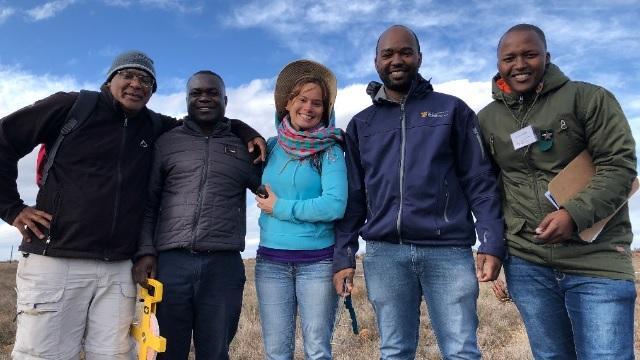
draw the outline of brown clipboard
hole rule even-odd
[[[592,158],[588,152],[585,150],[579,154],[562,170],[552,179],[548,185],[548,189],[556,203],[561,206],[587,187],[595,173],[595,167],[593,163]],[[593,242],[602,230],[606,224],[619,210],[625,204],[623,203],[613,214],[597,222],[591,227],[580,232],[579,235],[582,240],[588,242]],[[640,185],[638,178],[633,181],[631,190],[627,198],[627,200],[635,193],[637,192]]]

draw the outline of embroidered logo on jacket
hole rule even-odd
[[[139,145],[139,146],[143,148],[147,148],[148,146],[148,145],[145,140],[142,140]]]
[[[441,118],[446,117],[449,115],[449,111],[433,112],[428,111],[424,111],[420,113],[420,116],[423,118]]]

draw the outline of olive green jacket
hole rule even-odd
[[[506,225],[505,237],[509,253],[535,263],[554,268],[564,272],[617,279],[634,279],[634,271],[632,266],[630,245],[633,237],[626,203],[608,223],[592,244],[581,241],[577,233],[590,227],[596,222],[610,215],[626,201],[633,179],[637,176],[636,169],[635,143],[623,111],[613,95],[604,88],[583,82],[571,81],[554,64],[550,64],[536,92],[519,96],[507,88],[497,75],[493,82],[493,102],[480,111],[478,115],[484,140],[500,170],[503,198],[503,209]],[[563,206],[573,218],[577,228],[572,240],[553,245],[545,245],[535,241],[535,228],[547,214],[555,210],[545,196],[549,181],[585,148],[592,155],[596,173],[588,187]],[[515,151],[510,134],[531,124],[537,134],[545,133],[548,141],[539,141]]]

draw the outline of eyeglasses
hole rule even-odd
[[[136,78],[142,86],[146,88],[150,88],[154,85],[155,81],[153,77],[148,75],[144,75],[132,72],[128,70],[120,70],[116,72],[126,81],[132,82]]]

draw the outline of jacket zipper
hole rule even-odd
[[[531,176],[533,180],[533,184],[535,196],[536,197],[535,201],[537,205],[538,210],[538,214],[541,215],[543,214],[540,202],[540,199],[538,187],[538,178],[535,170],[531,165],[529,154],[529,148],[528,146],[523,154],[524,160],[530,172]]]
[[[472,130],[473,134],[474,133],[479,145],[481,152],[482,156],[482,160],[485,160],[485,150],[483,146],[480,134],[478,129],[474,126]]]
[[[114,208],[112,224],[110,237],[107,240],[107,244],[105,244],[104,255],[104,260],[108,261],[109,259],[106,252],[109,247],[108,241],[115,235],[115,229],[117,224],[118,212],[120,200],[121,193],[122,175],[122,171],[121,167],[122,163],[122,154],[123,154],[126,142],[126,133],[128,125],[128,117],[125,116],[123,124],[122,136],[119,150],[117,160],[117,173],[116,192],[114,204]]]
[[[60,193],[56,193],[56,195],[54,199],[54,209],[53,218],[45,241],[45,245],[42,254],[45,257],[49,246],[51,242],[51,235],[53,231],[57,224],[58,217],[60,212],[60,205],[61,197]]]
[[[529,152],[530,148],[530,145],[528,145],[523,153],[523,160],[526,164],[529,170],[530,175],[533,180],[534,193],[536,198],[535,201],[537,205],[539,215],[542,214],[542,210],[540,202],[539,192],[538,187],[538,178],[534,169],[531,164]],[[528,115],[535,105],[539,96],[537,92],[535,97],[529,108],[524,111],[524,98],[521,94],[518,99],[519,107],[519,113],[523,115],[521,120],[519,120],[519,128],[522,129],[527,122]]]
[[[403,194],[404,172],[404,167],[406,140],[405,138],[406,134],[406,127],[405,104],[406,98],[401,104],[401,148],[400,161],[399,178],[400,196],[399,207],[396,224],[399,243],[401,244],[403,243],[402,238],[401,227],[402,223],[401,218],[402,218],[403,202]]]
[[[367,205],[367,209],[368,209],[370,215],[373,217],[373,214],[370,202],[370,200],[367,188],[365,186],[365,197]]]
[[[445,187],[445,204],[443,214],[444,221],[448,224],[449,220],[447,213],[449,201],[448,181],[446,179],[444,183]]]
[[[519,103],[518,111],[521,115],[523,112],[524,104],[524,100],[523,95],[520,95],[518,99],[518,105]],[[524,117],[523,117],[520,127],[521,129],[524,125],[524,120],[526,120],[526,116]]]
[[[197,235],[196,230],[202,206],[203,192],[203,187],[206,181],[208,171],[209,161],[209,141],[210,137],[206,135],[205,157],[203,169],[201,173],[200,183],[198,189],[198,198],[197,207],[194,215],[192,227],[192,239],[191,248],[192,252],[195,248],[196,236]]]

